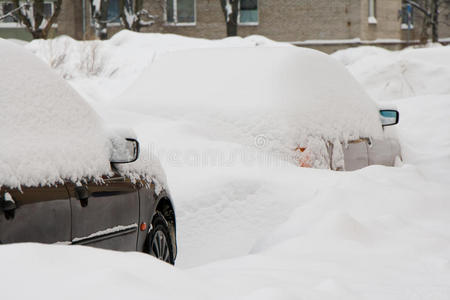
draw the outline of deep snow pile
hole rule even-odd
[[[145,254],[108,251],[80,246],[73,246],[69,247],[58,245],[47,246],[35,244],[0,245],[0,253],[9,259],[4,260],[0,274],[3,290],[2,299],[14,300],[33,299],[115,299],[119,300],[128,299],[212,299],[212,292],[201,283],[191,279],[188,275],[160,261],[151,258]],[[27,287],[18,287],[26,283]]]
[[[302,170],[295,174],[273,172],[276,178],[282,174],[289,178],[290,201],[278,198],[279,202],[263,197],[264,193],[258,193],[259,201],[254,201],[265,209],[272,209],[276,214],[267,214],[265,220],[259,223],[266,227],[266,231],[252,231],[261,237],[250,250],[251,255],[214,263],[189,270],[204,280],[212,281],[217,286],[234,286],[224,292],[230,300],[245,295],[244,299],[347,299],[447,299],[450,291],[450,273],[449,212],[450,206],[448,184],[437,184],[423,179],[421,172],[412,166],[390,170],[385,167],[374,166],[356,172],[335,174],[323,174],[316,170]],[[285,213],[286,219],[279,224],[277,204],[284,205],[290,203],[291,211]],[[242,235],[239,229],[246,230],[246,223],[256,222],[249,220],[239,227],[231,223],[229,230],[235,234]],[[277,190],[281,186],[278,179],[266,181]],[[251,201],[255,195],[250,193],[241,202]],[[233,241],[238,240],[230,234],[223,237]],[[284,196],[279,190],[270,196]]]
[[[140,138],[143,146],[159,156],[168,175],[168,181],[177,210],[177,231],[179,247],[178,268],[173,268],[141,255],[128,253],[114,253],[86,248],[61,248],[53,246],[30,245],[0,246],[0,256],[10,258],[1,266],[0,279],[5,286],[21,288],[22,282],[16,278],[29,278],[33,288],[4,289],[6,299],[37,297],[57,300],[68,289],[67,298],[106,298],[143,297],[151,299],[408,299],[448,299],[450,294],[450,138],[450,95],[430,95],[383,102],[388,105],[396,103],[402,118],[396,129],[402,145],[404,165],[397,168],[374,166],[353,172],[335,172],[294,167],[267,153],[265,139],[254,148],[241,143],[234,134],[247,129],[241,126],[230,132],[231,138],[215,135],[210,123],[195,124],[185,119],[138,107],[132,112],[115,108],[121,104],[108,102],[104,107],[99,99],[108,99],[115,84],[133,68],[144,70],[137,60],[134,64],[119,66],[115,74],[123,74],[111,81],[94,75],[74,85],[85,91],[98,84],[92,104],[97,105],[106,120],[132,127]],[[373,57],[364,64],[365,50],[353,49],[361,58],[348,54],[348,61],[361,61],[361,82],[378,65]],[[423,48],[423,62],[445,60],[446,54]],[[171,39],[175,45],[184,38],[155,35],[155,48],[168,46]],[[151,40],[151,35],[124,35],[129,45]],[[426,82],[430,73],[411,68],[411,76]],[[381,76],[384,71],[377,75],[379,87],[387,85],[391,78]],[[449,79],[448,75],[437,73],[436,77]],[[73,291],[74,281],[81,284]],[[106,48],[110,42],[98,43]],[[377,53],[385,50],[371,49]],[[55,290],[56,285],[65,289]],[[401,56],[403,52],[390,54]]]
[[[104,128],[103,121],[79,94],[45,64],[24,48],[10,42],[0,39],[0,56],[4,58],[0,71],[0,118],[2,122],[0,129],[0,138],[3,142],[0,148],[0,187],[3,185],[11,187],[49,185],[66,180],[76,181],[94,178],[99,179],[104,175],[112,175],[110,160],[113,138],[118,138],[114,132],[109,132]],[[165,184],[165,176],[156,158],[150,152],[135,163],[117,167],[120,171],[135,179],[140,178],[155,180],[159,187]]]
[[[77,41],[65,36],[47,40],[34,40],[25,47],[46,62],[81,93],[85,98],[100,102],[107,103],[119,95],[125,90],[139,77],[140,73],[144,70],[161,54],[178,50],[198,48],[225,47],[241,47],[290,46],[289,44],[278,43],[261,36],[251,36],[246,38],[234,37],[221,40],[211,40],[192,38],[169,34],[144,34],[123,30],[106,41]]]
[[[350,48],[336,52],[332,56],[342,62],[364,87],[366,90],[374,99],[383,101],[409,97],[436,94],[450,94],[450,86],[448,79],[450,76],[450,46],[431,45],[425,48],[409,48],[402,51],[389,51],[381,48],[373,47],[366,47]]]
[[[241,144],[252,147],[260,136],[264,137],[267,151],[280,154],[286,157],[293,156],[297,147],[305,147],[311,154],[324,153],[325,159],[314,157],[312,165],[318,168],[330,168],[326,142],[334,143],[334,150],[342,152],[341,143],[365,137],[378,138],[383,135],[377,107],[343,66],[327,55],[317,51],[303,48],[260,47],[246,48],[230,48],[200,49],[174,52],[163,55],[144,71],[135,83],[113,102],[114,106],[121,109],[149,114],[155,117],[175,119],[179,122],[188,123],[201,135],[214,136],[220,140]]]
[[[450,180],[449,176],[450,164],[450,126],[449,122],[450,118],[450,95],[431,95],[394,100],[402,115],[402,119],[401,124],[397,127],[397,132],[402,145],[403,158],[408,163],[419,167],[422,173],[434,181],[441,182],[447,182]],[[449,198],[450,196],[450,187],[449,189]]]

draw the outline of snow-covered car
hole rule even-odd
[[[2,142],[0,149],[0,244],[30,242],[84,245],[116,250],[147,252],[172,265],[176,257],[176,229],[174,208],[167,187],[164,173],[158,160],[151,155],[139,155],[139,144],[132,132],[107,129],[97,113],[62,79],[40,60],[22,47],[0,39],[0,57],[4,58],[0,72],[0,138]]]
[[[384,127],[398,123],[399,113],[394,109],[380,109],[343,65],[328,55],[314,50],[296,47],[260,47],[249,48],[216,48],[175,51],[159,56],[131,87],[117,101],[123,109],[147,111],[153,115],[181,120],[191,128],[209,137],[218,137],[222,140],[257,147],[272,154],[276,154],[303,167],[326,168],[336,170],[353,170],[374,164],[392,166],[401,155],[398,140],[385,134]]]

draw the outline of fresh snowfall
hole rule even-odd
[[[78,246],[23,244],[0,246],[2,299],[244,299],[267,300],[322,299],[450,299],[450,47],[437,45],[394,51],[373,47],[362,47],[342,50],[324,58],[340,73],[345,67],[354,78],[344,76],[348,85],[340,87],[358,89],[384,107],[396,107],[400,113],[400,123],[389,130],[389,134],[397,137],[402,147],[402,159],[395,167],[371,166],[354,172],[339,172],[314,168],[300,168],[284,159],[281,136],[288,139],[295,128],[314,127],[314,123],[291,119],[283,123],[267,114],[274,107],[249,105],[244,113],[231,107],[210,105],[200,92],[194,106],[188,108],[180,103],[153,100],[165,93],[182,97],[183,92],[176,84],[186,88],[197,78],[202,89],[218,85],[216,80],[224,80],[220,96],[235,102],[254,99],[241,88],[227,85],[226,78],[241,76],[269,83],[257,67],[236,75],[225,59],[220,61],[221,51],[241,53],[253,48],[262,48],[269,66],[279,48],[292,46],[272,41],[260,36],[214,40],[196,39],[166,34],[144,34],[122,31],[106,41],[76,41],[64,36],[51,40],[36,40],[29,43],[2,41],[20,49],[10,55],[34,55],[53,69],[51,76],[59,85],[68,84],[94,109],[97,115],[89,117],[93,124],[62,114],[74,124],[66,130],[74,134],[83,133],[96,124],[132,128],[149,156],[157,155],[166,174],[161,176],[159,163],[152,161],[146,167],[158,169],[148,174],[168,185],[176,206],[178,255],[175,268],[146,254],[117,252]],[[377,133],[370,118],[360,121],[359,105],[346,98],[349,104],[329,111],[325,103],[316,114],[317,119],[335,122],[347,118],[365,125],[356,130]],[[334,85],[327,75],[305,70],[303,76],[316,78],[317,86],[305,86],[305,91],[313,96],[324,85]],[[218,63],[218,74],[205,74],[203,64],[195,66],[180,58],[180,50],[188,58],[199,60],[198,53],[202,53],[204,64]],[[14,81],[23,82],[19,97],[33,97],[36,85],[18,77]],[[105,167],[103,158],[99,157],[97,166],[83,166],[94,175]],[[5,178],[12,185],[26,179],[14,170],[14,177]],[[168,74],[163,66],[182,66],[179,74]],[[20,67],[25,72],[34,68],[25,57]],[[64,110],[65,100],[61,98],[61,103],[49,103],[56,109]],[[38,130],[23,127],[17,134],[28,134]],[[258,96],[264,97],[265,85],[261,84]],[[50,132],[60,133],[42,121]],[[45,167],[37,164],[36,175]],[[9,63],[2,56],[2,65]]]

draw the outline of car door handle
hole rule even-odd
[[[15,214],[16,207],[17,207],[15,202],[10,193],[6,192],[5,192],[3,196],[0,196],[0,209],[3,210],[6,220],[14,218]]]
[[[82,207],[86,207],[88,205],[89,193],[88,188],[85,186],[76,186],[74,190],[75,190],[75,193],[76,197],[80,202]]]

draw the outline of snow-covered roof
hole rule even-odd
[[[85,178],[99,178],[103,175],[111,174],[110,159],[111,147],[110,136],[104,128],[102,120],[92,108],[61,78],[44,63],[30,52],[19,45],[0,39],[0,56],[2,60],[0,71],[0,138],[2,142],[0,149],[0,187],[3,185],[11,187],[44,185],[59,182],[66,179],[75,181]],[[145,162],[138,162],[130,166],[120,167],[128,173],[148,175],[151,171],[145,168],[154,161],[149,159]]]
[[[328,55],[309,49],[293,47],[254,47],[252,48],[232,48],[200,49],[171,52],[159,57],[117,101],[118,105],[129,110],[149,111],[153,114],[185,119],[194,122],[204,124],[201,130],[208,131],[211,136],[216,135],[252,145],[259,136],[263,136],[274,150],[281,151],[292,149],[314,136],[333,141],[337,138],[342,141],[362,137],[377,137],[383,134],[376,105],[344,67]]]

